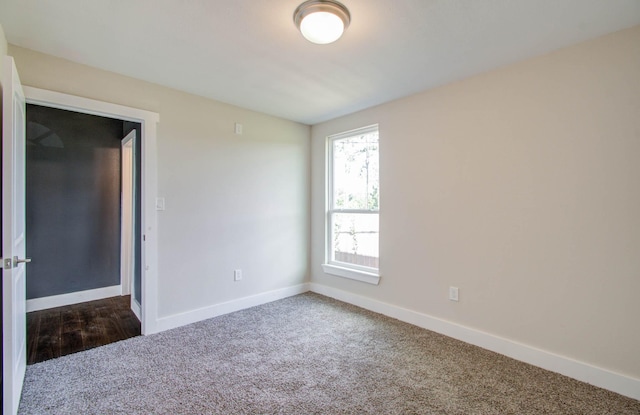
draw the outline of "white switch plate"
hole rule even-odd
[[[243,131],[243,125],[239,123],[235,123],[234,127],[234,131],[236,135],[242,135]]]
[[[235,270],[234,271],[234,281],[238,281],[242,280],[242,271],[241,269],[237,269]]]
[[[449,299],[452,301],[459,301],[459,291],[458,287],[453,287],[452,285],[449,289]]]
[[[156,198],[156,210],[159,211],[164,211],[165,209],[165,198],[163,197],[160,197]]]

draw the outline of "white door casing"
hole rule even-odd
[[[159,120],[159,114],[153,112],[42,89],[25,86],[24,90],[27,103],[66,110],[136,122],[141,124],[140,140],[141,148],[141,186],[140,190],[141,204],[141,222],[135,226],[141,226],[143,239],[141,255],[142,277],[140,317],[143,335],[154,333],[158,331],[158,286],[157,251],[158,247],[157,214],[154,201],[157,196],[157,144],[156,133]]]
[[[3,86],[3,160],[2,218],[3,290],[3,414],[17,414],[26,367],[26,263],[17,260],[24,260],[26,248],[25,217],[25,99],[13,58],[6,56],[4,63],[5,72]]]

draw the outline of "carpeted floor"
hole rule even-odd
[[[640,402],[511,359],[419,328],[314,294],[308,293],[150,336],[139,337],[37,364],[28,367],[20,410],[21,414],[416,414],[640,414]]]

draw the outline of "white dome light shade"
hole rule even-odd
[[[327,12],[316,12],[310,14],[303,18],[300,24],[300,30],[304,37],[311,42],[318,44],[326,44],[331,43],[337,40],[342,36],[344,29],[344,23],[339,17],[334,14]]]
[[[294,13],[294,21],[304,37],[311,42],[318,44],[326,44],[331,43],[339,39],[350,22],[350,16],[348,11],[344,5],[332,0],[309,0],[299,6]]]

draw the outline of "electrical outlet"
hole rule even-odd
[[[449,299],[452,301],[459,301],[459,291],[458,287],[449,286]]]
[[[241,269],[237,269],[235,270],[234,271],[234,281],[238,281],[242,280],[242,271]]]

